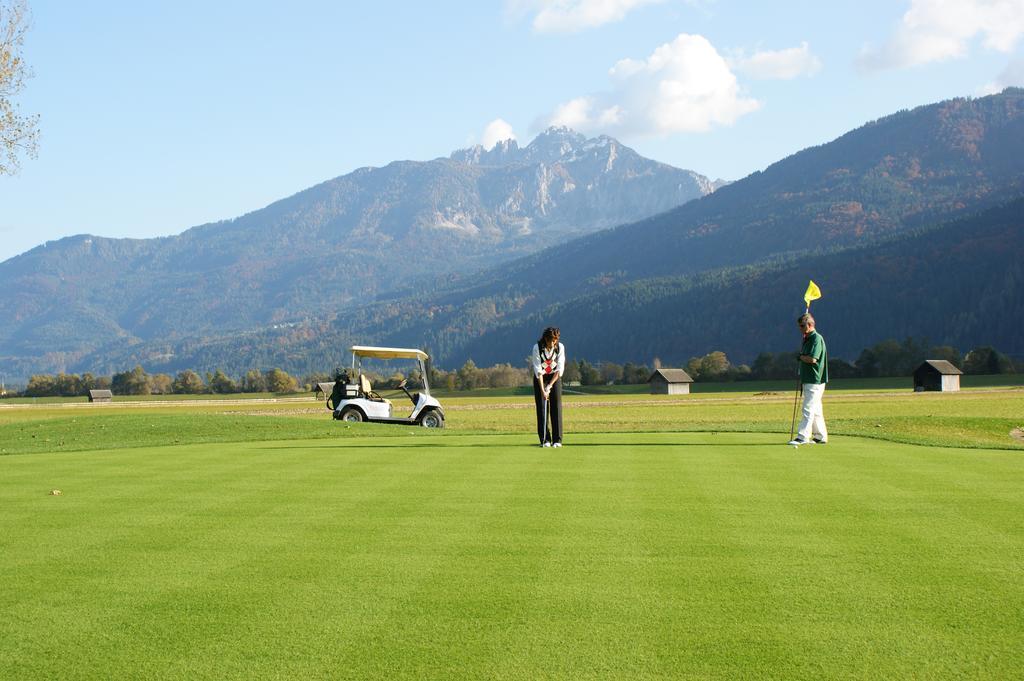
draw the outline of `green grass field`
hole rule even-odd
[[[1024,444],[1009,433],[1024,424],[1024,390],[976,390],[953,395],[873,394],[860,387],[825,395],[832,442],[824,447],[787,448],[791,395],[706,394],[675,398],[640,395],[567,397],[567,446],[558,451],[536,448],[529,397],[450,398],[446,431],[332,422],[315,402],[0,408],[0,483],[0,678],[1020,678],[1024,655]]]

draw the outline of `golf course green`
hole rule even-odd
[[[559,450],[537,448],[530,397],[451,398],[445,430],[333,422],[316,402],[188,405],[24,406],[0,409],[0,678],[304,679],[309,678],[1020,678],[1024,657],[1024,443],[1009,434],[1024,423],[1024,389],[1003,388],[934,395],[834,391],[824,401],[833,441],[825,446],[787,447],[792,395],[735,393],[667,397],[635,395],[566,397],[566,446]]]

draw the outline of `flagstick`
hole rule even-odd
[[[790,441],[794,440],[795,424],[795,419],[797,411],[797,406],[802,389],[799,375],[798,377],[796,391],[794,397],[794,401],[793,414],[791,422]]]

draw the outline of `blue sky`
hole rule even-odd
[[[826,142],[855,127],[898,110],[957,96],[979,96],[1009,85],[1024,85],[1024,0],[911,0],[759,3],[724,0],[495,0],[491,2],[192,2],[68,2],[29,0],[33,21],[23,53],[36,74],[17,101],[23,114],[41,115],[39,159],[23,159],[20,175],[0,178],[0,261],[47,241],[82,232],[113,237],[148,237],[178,233],[195,225],[239,216],[335,176],[400,159],[426,160],[511,133],[524,145],[545,125],[564,122],[590,135],[609,133],[646,156],[716,178],[738,179],[803,148]]]

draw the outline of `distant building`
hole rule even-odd
[[[648,381],[651,387],[651,394],[667,394],[671,395],[680,394],[690,394],[690,385],[694,381],[683,369],[658,369],[653,372]]]
[[[316,400],[324,399],[332,393],[335,382],[320,382],[316,384],[314,391],[314,396]]]
[[[97,402],[95,403],[108,402],[112,402],[112,391],[107,389],[97,389],[95,390],[89,390],[89,394],[88,398],[90,403]]]
[[[932,391],[955,392],[960,390],[960,376],[962,372],[949,362],[944,360],[926,360],[913,372],[914,390],[918,392],[923,391]]]

